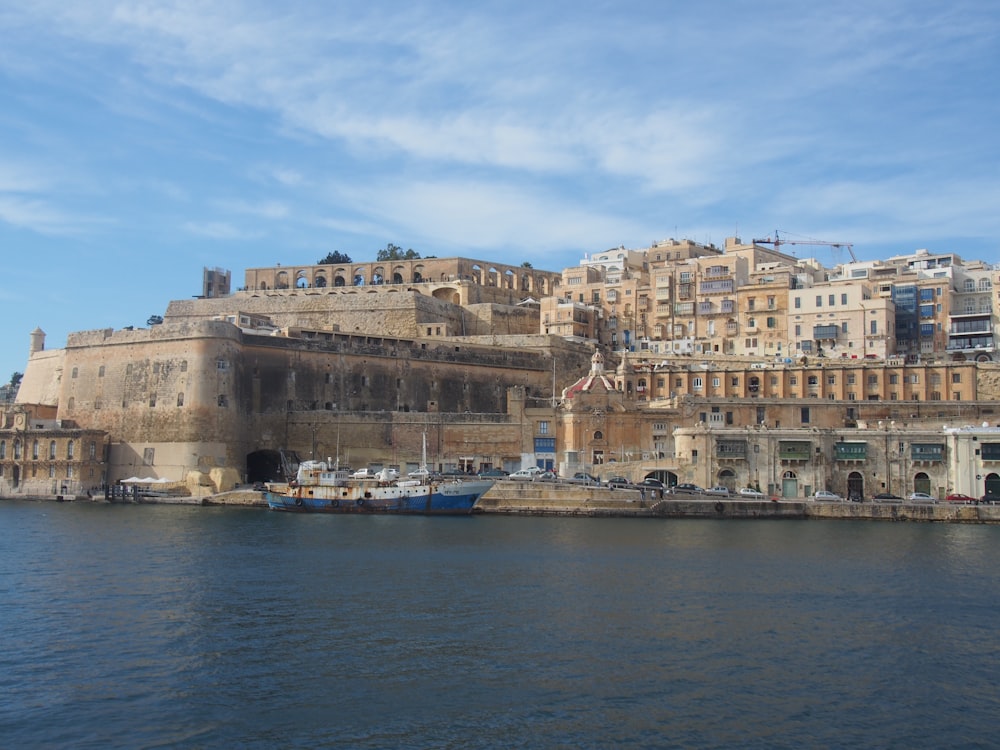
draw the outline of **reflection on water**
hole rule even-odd
[[[782,747],[823,746],[935,747],[990,744],[997,707],[995,638],[1000,530],[991,527],[832,522],[629,519],[314,517],[231,509],[14,503],[0,503],[0,587],[9,606],[0,609],[0,735],[13,745],[318,747]]]

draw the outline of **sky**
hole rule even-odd
[[[47,349],[63,348],[69,332],[144,325],[171,301],[199,295],[203,267],[229,269],[238,288],[248,267],[313,264],[333,250],[367,262],[390,243],[436,257],[462,256],[558,271],[613,247],[641,248],[670,237],[722,245],[728,236],[850,243],[858,259],[884,258],[922,248],[1000,263],[1000,8],[994,0],[870,0],[811,3],[799,0],[429,1],[112,0],[0,2],[0,247],[3,263],[0,383],[26,367],[31,330],[44,329]],[[794,248],[829,265],[848,260],[842,251],[820,245]]]

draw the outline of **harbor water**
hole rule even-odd
[[[6,748],[551,748],[872,747],[885,748],[996,747],[1000,704],[1000,527],[862,522],[473,517],[311,516],[250,509],[1,501],[0,517],[0,738]]]

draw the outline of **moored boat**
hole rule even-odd
[[[329,467],[326,462],[306,461],[299,465],[295,480],[291,481],[284,492],[267,491],[266,498],[269,508],[282,511],[325,513],[365,513],[451,515],[471,513],[480,497],[493,486],[493,481],[486,479],[463,479],[445,480],[426,477],[401,479],[396,478],[389,471],[379,472],[370,477],[354,478],[346,470]]]

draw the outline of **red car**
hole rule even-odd
[[[954,493],[946,496],[945,500],[950,503],[973,504],[977,502],[977,499],[961,493]]]

